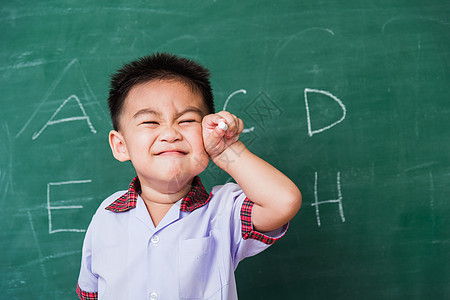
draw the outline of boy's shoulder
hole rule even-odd
[[[112,194],[102,201],[97,210],[96,213],[97,214],[100,212],[107,212],[109,211],[105,209],[122,196],[126,193],[127,193],[127,190],[120,190],[122,191],[118,191]]]
[[[211,195],[216,196],[222,196],[224,197],[229,196],[236,197],[243,193],[242,189],[239,185],[233,182],[229,182],[225,184],[213,186],[211,189]]]
[[[215,208],[218,212],[223,211],[227,211],[235,207],[235,208],[239,207],[246,198],[246,196],[243,191],[241,187],[237,184],[233,182],[230,182],[223,185],[219,185],[211,187],[210,198],[210,205]]]

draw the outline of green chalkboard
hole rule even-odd
[[[95,210],[103,199],[119,189],[125,189],[134,174],[130,164],[116,162],[110,152],[106,137],[111,127],[106,103],[109,75],[124,62],[157,51],[167,51],[197,60],[211,69],[217,110],[225,108],[244,119],[246,131],[241,137],[250,149],[286,173],[301,188],[304,206],[291,223],[287,236],[261,255],[242,261],[236,273],[240,299],[449,299],[450,292],[450,2],[429,0],[379,1],[271,1],[263,0],[237,1],[213,0],[191,1],[88,1],[68,0],[64,1],[2,1],[0,12],[0,242],[0,299],[74,299],[84,233]],[[216,167],[210,166],[201,176],[207,187],[229,181],[229,177]]]

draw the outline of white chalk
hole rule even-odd
[[[221,129],[225,131],[228,129],[228,125],[224,122],[222,121],[218,123],[218,127]]]

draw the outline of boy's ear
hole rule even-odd
[[[124,139],[120,132],[113,130],[111,130],[109,134],[109,143],[114,157],[119,161],[123,162],[129,160],[130,160]]]

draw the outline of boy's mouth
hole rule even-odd
[[[175,150],[171,149],[173,150],[166,150],[158,152],[154,155],[158,156],[162,156],[177,155],[185,155],[188,153],[181,150]]]

